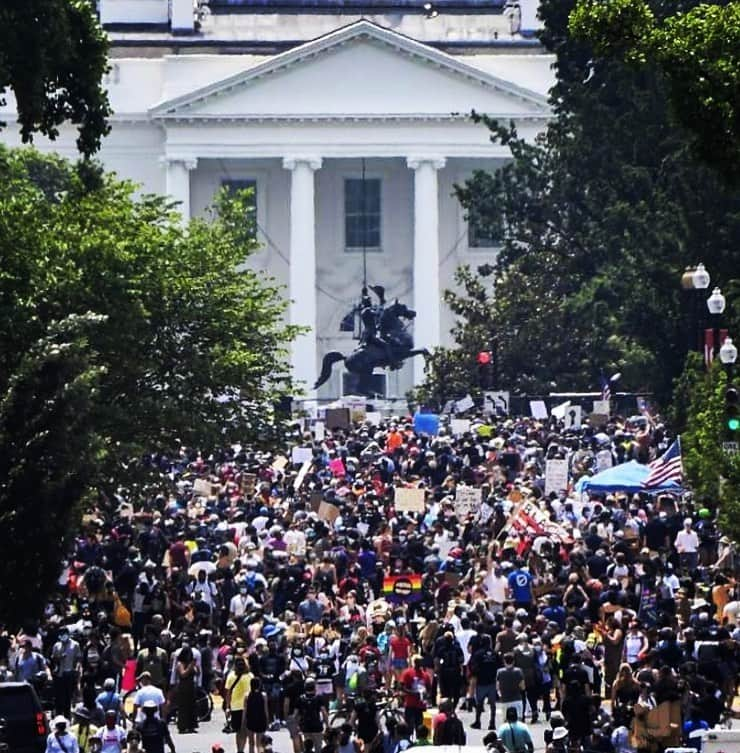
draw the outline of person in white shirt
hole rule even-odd
[[[145,717],[142,708],[145,702],[152,701],[156,703],[157,707],[156,718],[161,718],[162,711],[166,700],[163,691],[151,683],[151,674],[147,671],[143,671],[138,678],[141,686],[134,696],[134,702],[135,722],[143,721]]]
[[[100,753],[123,753],[126,745],[126,733],[121,726],[116,725],[116,712],[113,710],[106,712],[106,724],[96,733],[95,737],[101,741],[101,746]]]
[[[692,519],[687,517],[684,521],[684,526],[683,530],[679,531],[675,539],[675,546],[680,558],[681,567],[688,572],[692,572],[696,569],[698,561],[698,555],[699,539],[697,534],[692,528]]]
[[[249,594],[246,583],[242,582],[239,588],[239,593],[233,596],[229,605],[229,619],[234,620],[238,619],[244,616],[256,603],[255,599]]]

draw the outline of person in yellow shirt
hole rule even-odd
[[[70,730],[71,734],[77,739],[80,753],[90,753],[93,739],[98,732],[98,728],[90,723],[90,712],[84,707],[80,706],[73,712],[74,722]]]
[[[227,674],[224,684],[224,710],[229,714],[230,724],[236,735],[236,753],[243,753],[246,742],[246,729],[242,723],[244,715],[245,700],[250,691],[253,675],[249,672],[245,657],[237,654],[232,670]]]

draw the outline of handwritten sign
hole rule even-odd
[[[394,506],[397,512],[419,512],[423,513],[425,510],[425,490],[417,488],[396,488],[394,495]]]
[[[608,417],[610,414],[610,400],[593,400],[593,413],[605,415]]]
[[[474,407],[475,404],[471,396],[469,394],[459,400],[455,404],[455,411],[458,413],[462,413]]]
[[[568,489],[568,461],[565,459],[550,459],[546,461],[545,476],[545,496],[554,493],[558,494],[562,491]]]
[[[366,421],[373,426],[379,426],[382,420],[382,413],[378,411],[368,411],[365,416]]]
[[[312,463],[312,459],[306,459],[303,463],[301,468],[294,482],[294,490],[297,491],[302,485],[304,481],[310,467]]]
[[[482,495],[480,488],[468,486],[457,486],[455,494],[455,502],[454,507],[456,517],[460,520],[465,520],[470,513],[477,514],[481,505]]]
[[[332,504],[322,500],[318,509],[318,517],[323,520],[333,525],[336,520],[340,516],[340,511],[338,507]]]
[[[324,441],[325,437],[325,427],[324,423],[320,421],[316,421],[313,427],[314,437],[316,441],[320,442]]]
[[[210,481],[206,479],[196,479],[193,485],[193,492],[195,496],[201,496],[210,497],[212,490],[212,485]]]

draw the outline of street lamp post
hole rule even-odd
[[[720,319],[725,309],[726,304],[726,300],[719,287],[715,287],[711,295],[707,300],[707,307],[711,316],[713,333],[712,348],[713,357],[717,356],[721,350],[719,341],[720,337]]]
[[[719,350],[719,357],[721,362],[727,370],[728,384],[732,382],[733,372],[733,368],[738,356],[738,352],[737,348],[734,344],[732,339],[728,335],[723,343],[721,348]]]
[[[689,298],[689,312],[688,335],[689,351],[694,350],[703,351],[703,328],[701,324],[701,319],[699,299],[701,292],[709,287],[711,279],[704,265],[700,263],[694,267],[686,267],[681,278],[681,287],[686,290]]]

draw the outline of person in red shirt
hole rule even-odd
[[[414,730],[423,722],[423,713],[427,707],[427,701],[432,691],[433,683],[431,675],[422,666],[422,656],[415,655],[412,662],[413,666],[406,669],[401,673],[400,683],[404,693],[403,701],[405,722]]]
[[[409,659],[413,646],[411,641],[406,634],[404,625],[395,629],[389,641],[391,661],[391,664],[395,678],[399,682],[402,673],[409,667]]]

